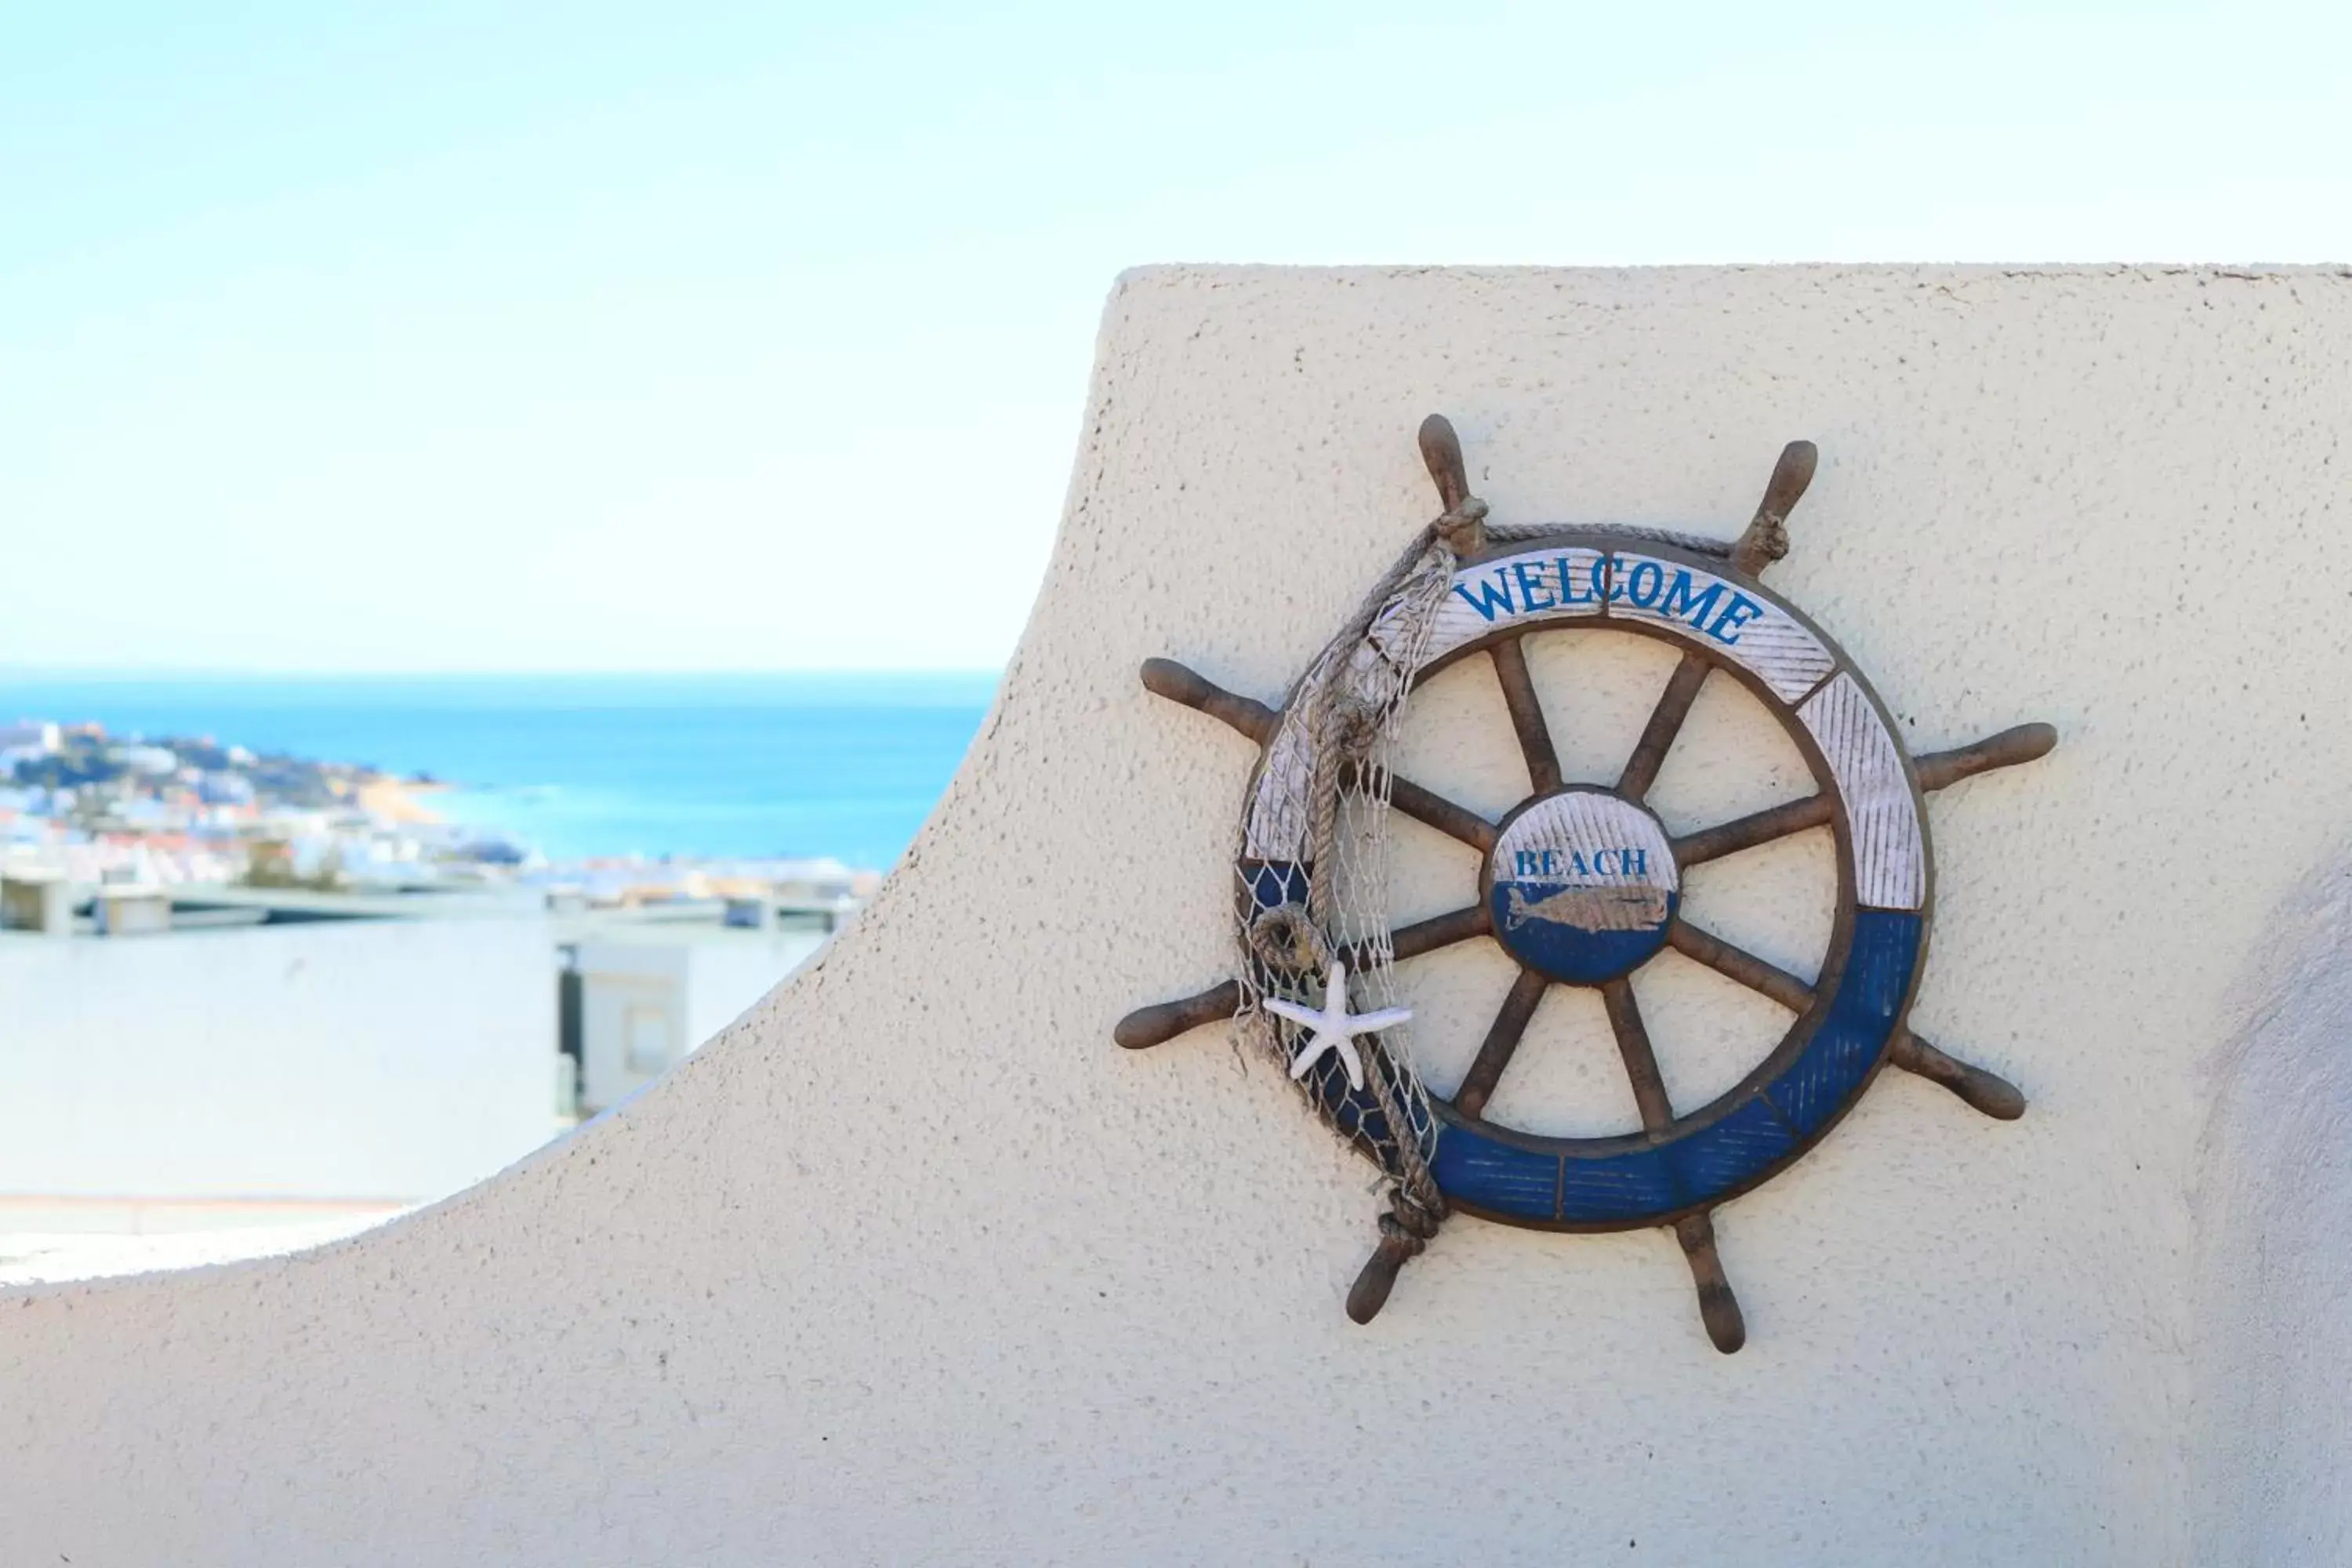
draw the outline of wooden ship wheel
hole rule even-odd
[[[1561,527],[1497,538],[1478,528],[1453,427],[1434,416],[1422,428],[1422,448],[1449,515],[1473,519],[1411,684],[1462,660],[1484,659],[1498,683],[1530,785],[1524,798],[1496,820],[1397,776],[1388,791],[1393,808],[1476,850],[1480,870],[1462,908],[1390,931],[1387,946],[1400,963],[1464,942],[1496,942],[1519,969],[1466,1071],[1449,1095],[1433,1094],[1428,1165],[1448,1209],[1509,1225],[1570,1232],[1670,1227],[1693,1269],[1703,1324],[1717,1350],[1738,1350],[1746,1325],[1716,1247],[1713,1211],[1786,1169],[1832,1131],[1886,1064],[1935,1081],[1990,1118],[2017,1119],[2026,1101],[2013,1086],[1930,1045],[1906,1024],[1926,953],[1934,879],[1922,794],[2049,752],[2056,733],[2035,723],[1914,760],[1865,677],[1822,630],[1759,578],[1786,549],[1785,519],[1810,482],[1816,457],[1809,442],[1786,447],[1748,529],[1728,546],[1626,529]],[[1660,639],[1681,655],[1638,740],[1613,778],[1581,781],[1565,777],[1528,667],[1526,638],[1571,627]],[[1553,986],[1597,991],[1641,1117],[1641,1131],[1603,1137],[1544,1136],[1492,1122],[1486,1112],[1543,996]],[[1787,971],[1703,928],[1681,908],[1690,868],[1822,826],[1834,838],[1837,902],[1825,957],[1811,980]],[[1736,680],[1777,719],[1811,773],[1814,793],[1733,820],[1695,826],[1670,826],[1649,803],[1652,788],[1705,682]],[[1744,1079],[1705,1104],[1671,1101],[1630,977],[1669,949],[1771,1000],[1790,1016],[1784,1035]],[[1174,661],[1153,659],[1141,672],[1148,689],[1219,720],[1261,744],[1260,776],[1283,743],[1286,713],[1218,687]],[[1231,981],[1196,995],[1130,1013],[1114,1033],[1122,1047],[1148,1047],[1241,1009],[1243,986]],[[1400,1267],[1426,1239],[1390,1228],[1348,1300],[1359,1322],[1381,1310]],[[1343,1133],[1365,1092],[1334,1070],[1306,1080]],[[1295,868],[1250,859],[1244,848],[1243,910],[1282,897]]]

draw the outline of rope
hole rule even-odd
[[[1306,975],[1326,972],[1334,952],[1348,944],[1338,924],[1345,861],[1340,831],[1343,803],[1351,793],[1384,810],[1391,780],[1383,758],[1458,562],[1482,542],[1486,504],[1472,497],[1422,528],[1311,664],[1286,705],[1284,725],[1297,731],[1309,762],[1305,780],[1307,900],[1254,910],[1241,930],[1245,1006],[1271,1053],[1286,1064],[1296,1045],[1290,1030],[1254,1005],[1265,994],[1300,991]],[[1398,1030],[1364,1039],[1365,1085],[1381,1121],[1382,1136],[1337,1124],[1330,1096],[1314,1100],[1333,1128],[1367,1147],[1391,1181],[1390,1210],[1382,1230],[1412,1237],[1417,1252],[1445,1217],[1445,1204],[1428,1163],[1435,1131],[1435,1114]],[[1383,909],[1378,932],[1358,948],[1371,954],[1368,983],[1385,991],[1391,963]]]
[[[1470,496],[1422,528],[1299,679],[1286,704],[1277,741],[1296,742],[1308,764],[1303,770],[1276,771],[1271,782],[1283,821],[1304,821],[1305,898],[1265,907],[1240,858],[1236,863],[1244,890],[1241,931],[1244,1035],[1286,1068],[1299,1045],[1297,1030],[1257,1005],[1269,994],[1306,1003],[1306,981],[1328,973],[1334,953],[1350,950],[1370,959],[1361,976],[1370,993],[1385,998],[1391,983],[1384,884],[1370,928],[1350,942],[1341,908],[1360,869],[1341,841],[1342,808],[1349,796],[1373,805],[1371,864],[1384,871],[1384,822],[1391,780],[1385,760],[1441,605],[1461,561],[1490,544],[1515,542],[1559,532],[1559,525],[1489,525],[1486,502]],[[1389,1178],[1388,1212],[1379,1219],[1381,1234],[1413,1257],[1433,1237],[1449,1210],[1429,1164],[1437,1121],[1401,1029],[1363,1038],[1366,1088],[1385,1135],[1339,1120],[1345,1100],[1328,1075],[1342,1070],[1336,1057],[1326,1060],[1302,1087],[1333,1131],[1366,1149]],[[1729,557],[1733,544],[1673,530],[1615,525],[1590,531],[1632,541],[1666,544],[1714,557]],[[1253,783],[1251,810],[1261,809],[1258,780]],[[1243,850],[1251,844],[1245,813]]]
[[[1662,543],[1706,555],[1728,559],[1737,542],[1673,530],[1644,525],[1610,524],[1606,525],[1578,525],[1575,531],[1648,542]],[[1569,524],[1520,524],[1486,527],[1486,538],[1496,542],[1512,542],[1558,534]]]

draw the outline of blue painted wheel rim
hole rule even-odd
[[[1928,875],[1924,816],[1906,757],[1901,763],[1907,800],[1878,805],[1909,811],[1916,824],[1920,884],[1912,908],[1870,907],[1858,899],[1852,804],[1834,785],[1830,764],[1798,716],[1799,702],[1735,660],[1710,657],[1711,665],[1747,686],[1787,730],[1832,803],[1839,879],[1839,915],[1810,1006],[1753,1073],[1718,1099],[1657,1130],[1604,1138],[1561,1138],[1522,1132],[1463,1115],[1443,1098],[1431,1097],[1437,1121],[1422,1141],[1440,1188],[1458,1210],[1504,1223],[1570,1232],[1650,1227],[1710,1208],[1766,1181],[1816,1144],[1859,1100],[1883,1064],[1904,1020],[1925,958]],[[1900,757],[1899,735],[1869,685],[1833,642],[1795,607],[1750,580],[1739,591],[1803,629],[1831,662],[1809,692],[1817,695],[1835,679],[1849,681]],[[1307,1086],[1340,1130],[1377,1152],[1391,1137],[1374,1094],[1333,1072],[1312,1076]],[[1507,631],[1458,643],[1419,672],[1418,679],[1499,639],[1559,625],[1593,626],[1585,600],[1562,600],[1556,615],[1521,616]],[[1304,896],[1310,868],[1294,863],[1244,862],[1249,896],[1264,907]],[[1685,628],[1612,618],[1601,626],[1692,647]],[[1649,546],[1644,553],[1703,572],[1711,564],[1665,546]],[[1573,549],[1594,543],[1568,531],[1540,547]]]
[[[1836,985],[1792,1031],[1799,1048],[1780,1052],[1749,1081],[1656,1140],[1643,1133],[1612,1139],[1547,1139],[1467,1121],[1441,1100],[1433,1172],[1451,1204],[1486,1217],[1559,1229],[1615,1229],[1659,1224],[1753,1188],[1811,1147],[1859,1097],[1882,1062],[1910,994],[1924,943],[1924,921],[1913,912],[1855,910],[1845,964]]]

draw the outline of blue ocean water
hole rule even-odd
[[[613,855],[733,857],[827,855],[858,867],[888,867],[903,850],[948,782],[977,730],[997,679],[993,673],[262,678],[71,678],[0,673],[0,722],[26,718],[101,722],[116,734],[205,735],[255,749],[369,765],[404,774],[423,772],[461,787],[429,803],[449,819],[496,828],[559,859]]]

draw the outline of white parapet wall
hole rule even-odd
[[[653,1089],[499,1179],[364,1237],[280,1261],[0,1296],[0,1562],[127,1564],[987,1563],[2338,1563],[2352,1559],[2352,1437],[2340,1413],[2352,1201],[2346,879],[2352,832],[2352,277],[2330,270],[1811,268],[1626,271],[1150,269],[1124,278],[1110,300],[1061,540],[992,717],[904,865],[825,955]],[[1739,528],[1784,440],[1815,439],[1822,460],[1769,581],[1840,639],[1919,753],[2033,719],[2059,727],[2054,756],[1935,796],[1936,935],[1914,1017],[1922,1033],[2021,1084],[2030,1112],[1995,1124],[1922,1080],[1888,1073],[1811,1157],[1717,1216],[1750,1337],[1727,1358],[1700,1331],[1684,1258],[1661,1233],[1558,1237],[1454,1219],[1368,1328],[1339,1310],[1372,1237],[1371,1174],[1212,1028],[1134,1054],[1109,1042],[1119,1015],[1227,973],[1229,858],[1251,748],[1215,722],[1144,694],[1136,667],[1160,654],[1274,700],[1435,507],[1412,436],[1433,409],[1453,416],[1496,519]],[[1575,995],[1545,1005],[1489,1114],[1542,1132],[1622,1131],[1631,1107],[1606,1034]],[[1572,777],[1612,770],[1664,674],[1655,649],[1580,631],[1545,639],[1533,658]],[[1712,683],[1656,796],[1673,828],[1768,802],[1795,783],[1793,750]],[[1796,840],[1745,867],[1698,867],[1686,887],[1738,941],[1801,973],[1828,935],[1820,849]],[[1526,789],[1491,677],[1460,665],[1415,697],[1407,767],[1488,811]],[[1641,980],[1677,1100],[1734,1080],[1783,1015],[1687,963]],[[1432,1081],[1457,1080],[1512,971],[1492,948],[1463,948],[1403,973]],[[1393,907],[1406,920],[1461,904],[1467,853],[1401,826]]]

